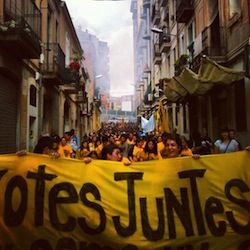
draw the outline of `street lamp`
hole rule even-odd
[[[172,36],[177,37],[177,35],[168,33],[162,29],[156,28],[158,27],[154,27],[150,29],[152,30],[151,31],[154,33],[159,34],[164,34],[166,36]]]
[[[103,77],[103,75],[101,73],[100,75],[96,75],[95,78],[98,79]]]
[[[151,31],[154,33],[158,33],[159,34],[163,33],[163,30],[156,27],[152,27],[154,28],[151,28]]]

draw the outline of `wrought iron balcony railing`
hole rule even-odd
[[[42,67],[44,81],[49,82],[47,83],[62,84],[65,82],[65,56],[63,51],[58,43],[48,43],[46,44],[45,45],[45,61]]]
[[[177,0],[176,5],[176,18],[177,22],[182,23],[187,23],[190,19],[192,16],[194,12],[194,0]]]
[[[40,46],[41,24],[41,11],[37,7],[33,1],[29,0],[30,1],[8,0],[4,0],[3,7],[3,14],[0,18],[0,42],[1,46],[8,49],[11,53],[15,54],[20,57],[29,59],[34,58],[39,58],[40,54]]]

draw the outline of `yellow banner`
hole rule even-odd
[[[80,161],[72,159],[51,159],[47,156],[31,154],[21,157],[13,155],[0,155],[0,249],[43,250],[83,250],[87,249],[118,250],[153,250],[190,250],[194,249],[205,250],[243,250],[250,249],[250,152],[239,152],[222,155],[205,156],[197,161],[189,157],[134,163],[128,168],[119,162],[96,160],[87,165]]]

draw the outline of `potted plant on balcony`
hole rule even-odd
[[[75,58],[73,58],[69,65],[69,67],[72,73],[73,72],[79,72],[79,71],[81,67],[81,65],[79,59]]]
[[[80,83],[79,82],[81,76],[80,75],[81,61],[83,57],[78,55],[77,53],[74,53],[72,57],[71,56],[71,61],[69,65],[69,69],[71,76],[76,83]]]

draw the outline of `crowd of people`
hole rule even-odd
[[[153,160],[157,160],[182,156],[192,156],[197,159],[201,155],[235,152],[241,150],[241,146],[238,140],[236,139],[234,130],[223,129],[220,134],[220,138],[213,143],[211,139],[205,131],[200,135],[195,135],[188,140],[185,136],[181,136],[174,131],[172,134],[168,133],[164,133],[154,132],[146,134],[140,131],[135,123],[124,123],[123,125],[114,123],[103,124],[101,131],[95,132],[83,136],[80,141],[75,133],[74,129],[64,133],[63,138],[57,135],[47,136],[42,136],[39,140],[34,150],[34,153],[49,154],[55,157],[66,158],[76,158],[82,160],[87,163],[94,159],[99,159],[117,161],[123,161],[125,165],[129,165],[133,162]]]

